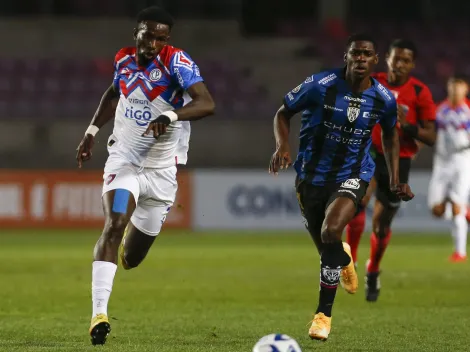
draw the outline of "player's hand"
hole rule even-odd
[[[290,147],[288,144],[284,144],[279,146],[273,155],[270,162],[269,169],[269,173],[272,173],[277,174],[280,168],[281,169],[286,169],[293,164],[292,163],[292,162],[290,154]]]
[[[143,134],[142,136],[146,136],[153,132],[153,135],[156,140],[159,136],[165,133],[166,133],[167,127],[171,122],[168,116],[164,115],[159,115],[156,119],[149,123],[149,124],[146,130]]]
[[[94,145],[94,136],[90,134],[86,134],[83,138],[78,147],[77,148],[76,161],[77,159],[78,167],[80,168],[82,167],[82,163],[92,158],[92,149]]]
[[[391,185],[390,187],[391,191],[397,195],[401,200],[405,201],[409,201],[414,198],[414,195],[409,185],[404,183],[399,183],[401,184]]]

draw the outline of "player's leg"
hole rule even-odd
[[[89,331],[91,338],[92,344],[104,344],[111,329],[107,315],[107,308],[117,267],[118,248],[122,239],[125,228],[128,223],[135,208],[139,190],[138,182],[134,171],[131,166],[118,163],[113,163],[108,160],[105,171],[102,202],[105,218],[105,223],[103,231],[94,248],[94,260],[92,264],[92,306],[93,310],[91,323]]]
[[[176,171],[176,167],[156,170],[150,169],[144,170],[139,177],[141,178],[147,190],[145,196],[141,198],[133,214],[122,243],[120,254],[122,266],[126,269],[136,268],[143,261],[159,233],[170,209],[175,199],[177,190]]]
[[[357,268],[357,253],[358,247],[360,243],[361,238],[364,231],[366,220],[366,215],[365,210],[369,202],[372,195],[376,189],[376,182],[373,177],[367,189],[366,195],[364,197],[356,212],[356,214],[346,227],[346,242],[350,245],[353,262]]]
[[[379,279],[380,271],[380,263],[388,245],[392,234],[391,225],[393,219],[399,210],[400,200],[397,196],[390,191],[389,177],[384,157],[381,155],[376,158],[376,179],[377,183],[376,200],[374,207],[372,221],[372,233],[370,239],[370,257],[366,265],[366,301],[376,301],[380,292],[380,283]],[[400,183],[408,183],[411,160],[402,158],[399,165],[400,169]]]
[[[323,248],[321,253],[320,286],[319,302],[315,316],[309,331],[309,336],[313,339],[325,340],[328,336],[331,328],[331,321],[332,309],[336,294],[337,288],[340,282],[348,293],[356,293],[358,281],[351,255],[349,245],[341,241],[342,233],[345,227],[355,215],[357,209],[357,205],[361,200],[367,189],[367,183],[357,179],[347,181],[354,181],[345,186],[346,182],[341,185],[331,196],[328,202],[324,220],[321,231],[321,236],[323,244]]]
[[[466,261],[467,257],[466,249],[467,243],[468,224],[466,219],[468,198],[470,193],[470,172],[466,166],[470,164],[470,160],[463,155],[459,155],[458,164],[454,164],[455,170],[455,178],[450,187],[449,197],[451,201],[452,207],[453,222],[452,229],[452,235],[454,239],[454,252],[450,259],[452,262],[459,262]]]

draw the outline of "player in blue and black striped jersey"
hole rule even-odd
[[[323,72],[312,75],[285,96],[284,103],[274,117],[274,127],[277,149],[272,158],[269,169],[273,173],[290,166],[289,126],[291,117],[302,111],[299,152],[293,166],[297,173],[296,186],[299,202],[306,225],[320,253],[321,260],[319,305],[308,333],[312,339],[327,340],[331,327],[331,311],[339,281],[348,293],[356,293],[358,282],[349,246],[341,241],[343,229],[353,217],[374,173],[375,165],[369,153],[372,128],[379,122],[383,130],[382,141],[390,176],[390,189],[405,201],[414,198],[408,184],[399,184],[399,140],[396,128],[397,118],[397,103],[392,93],[370,76],[378,62],[377,45],[369,35],[353,35],[348,41],[344,58],[346,67]]]

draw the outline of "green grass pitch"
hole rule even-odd
[[[329,341],[324,343],[310,340],[307,335],[307,325],[316,306],[318,294],[319,258],[307,233],[242,233],[199,233],[168,231],[162,233],[142,266],[130,271],[118,270],[109,307],[112,332],[105,347],[90,346],[88,332],[91,310],[90,294],[92,249],[100,231],[14,231],[2,230],[0,236],[0,351],[82,351],[237,352],[250,351],[257,340],[265,334],[281,332],[295,337],[304,351],[470,351],[470,263],[453,264],[446,261],[452,249],[450,236],[400,235],[394,237],[382,265],[382,294],[378,303],[365,303],[363,286],[364,262],[368,253],[368,234],[364,237],[360,250],[360,291],[355,295],[349,295],[339,288],[333,314],[333,326]]]

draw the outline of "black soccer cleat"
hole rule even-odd
[[[108,320],[107,316],[103,314],[99,314],[92,319],[92,323],[90,329],[90,333],[91,341],[92,345],[104,345],[106,341],[107,337],[111,331],[111,327]]]
[[[376,272],[374,273],[366,273],[365,281],[365,285],[366,301],[371,302],[376,302],[380,293],[380,280],[379,278],[380,272]]]

